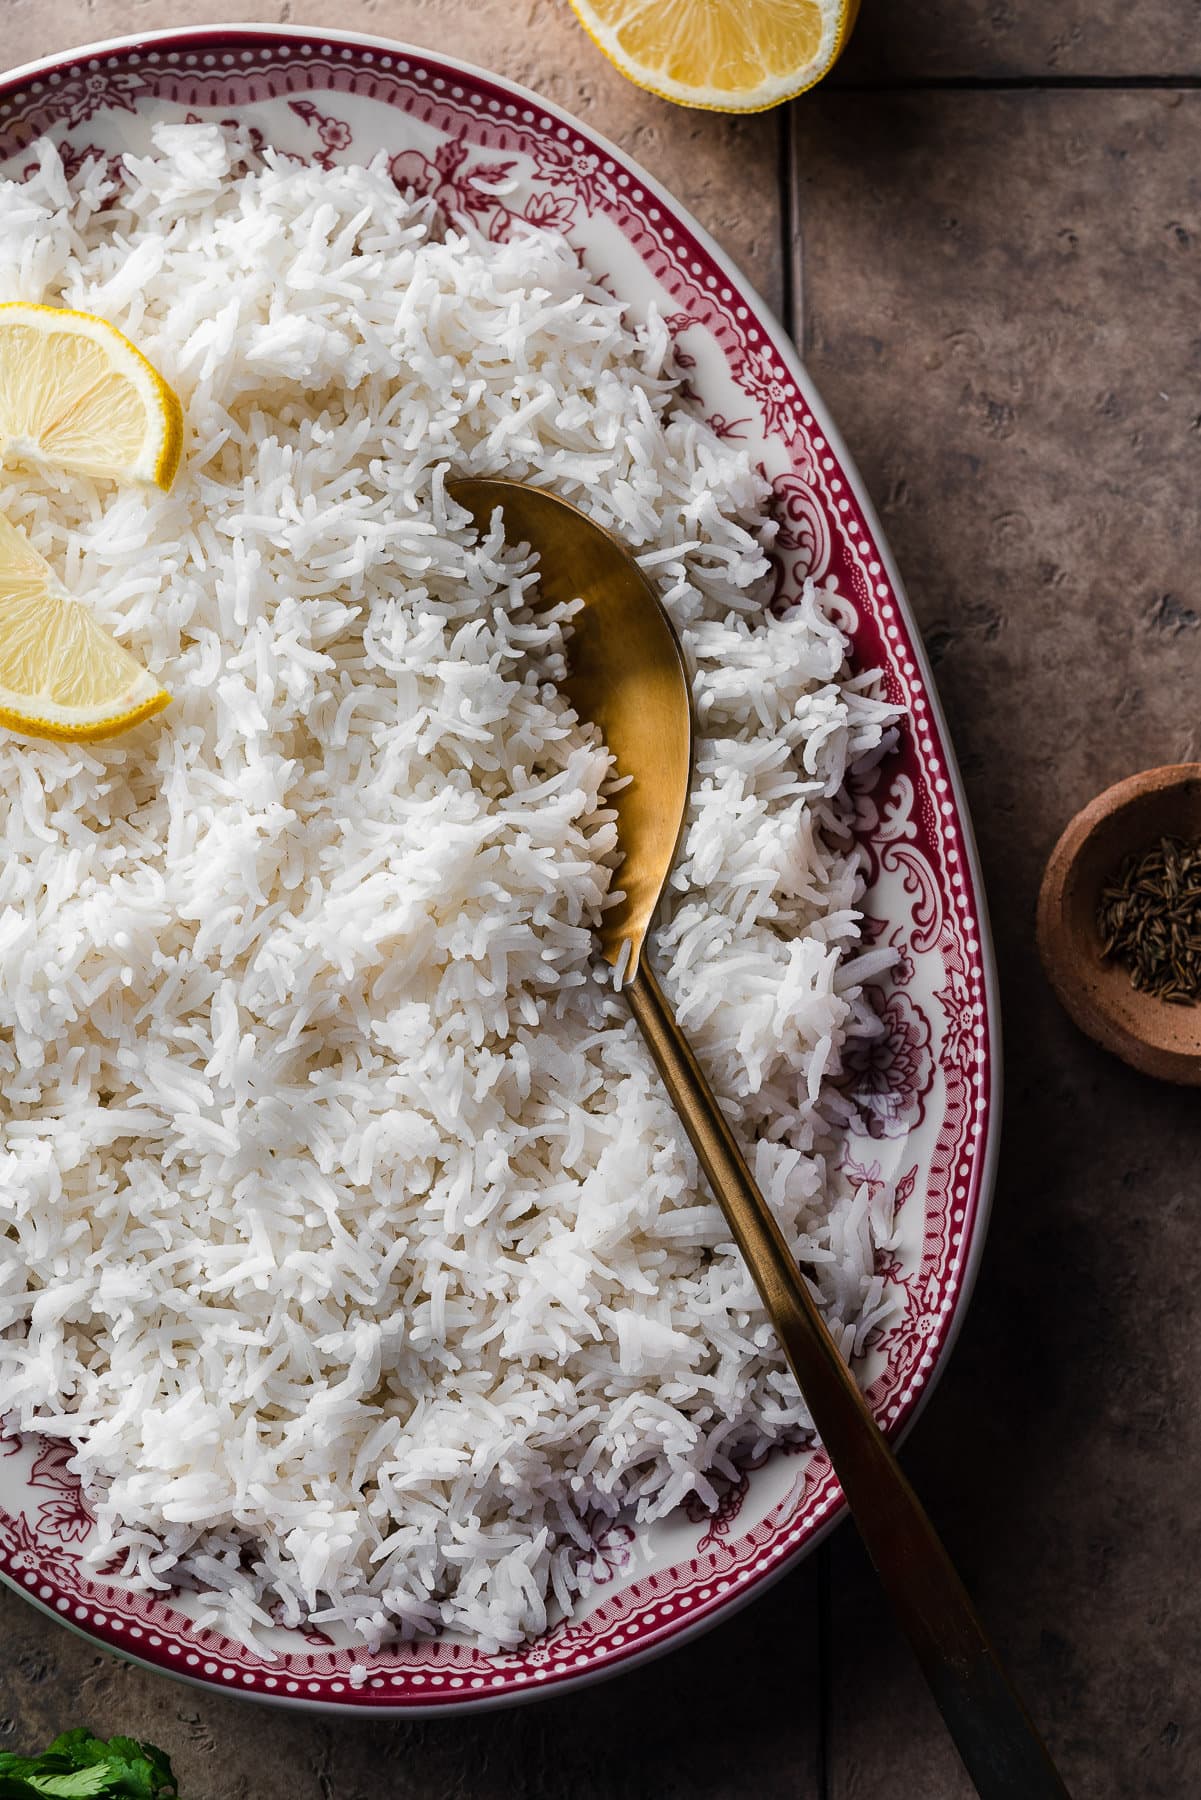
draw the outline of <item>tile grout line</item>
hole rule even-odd
[[[795,173],[794,109],[798,102],[794,101],[782,109],[778,140],[779,172],[780,232],[782,256],[782,311],[784,324],[803,359],[804,352],[804,284],[803,239]]]
[[[1109,76],[1103,75],[1050,75],[905,77],[842,81],[835,77],[823,83],[824,92],[854,94],[926,92],[1082,91],[1143,92],[1185,92],[1201,90],[1201,73],[1175,75],[1161,74]]]

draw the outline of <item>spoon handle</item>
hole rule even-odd
[[[779,1228],[752,1177],[719,1104],[650,969],[643,960],[623,992],[759,1290],[881,1582],[909,1639],[965,1766],[983,1800],[1066,1800],[1067,1790],[1000,1663],[947,1552],[880,1431],[850,1371],[838,1351]]]

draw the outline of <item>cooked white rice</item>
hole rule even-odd
[[[511,1647],[572,1601],[578,1560],[598,1522],[625,1509],[648,1521],[719,1487],[741,1458],[809,1424],[760,1306],[619,997],[591,969],[592,928],[613,876],[608,756],[556,693],[568,618],[529,610],[533,571],[493,534],[478,545],[442,485],[451,469],[535,475],[643,548],[692,657],[702,738],[686,844],[657,936],[657,965],[798,1255],[816,1269],[829,1320],[849,1353],[883,1310],[873,1251],[890,1224],[833,1166],[844,1109],[830,1085],[880,953],[855,956],[859,873],[834,805],[850,762],[877,752],[890,717],[868,678],[852,678],[822,591],[779,620],[764,613],[765,484],[744,455],[679,407],[668,336],[657,318],[635,331],[555,235],[492,245],[398,194],[384,170],[253,162],[214,126],[162,127],[120,192],[91,164],[70,185],[49,145],[27,182],[0,184],[0,297],[61,303],[110,318],[161,368],[186,405],[185,469],[170,496],[13,467],[0,471],[0,507],[176,696],[166,719],[94,748],[0,740],[0,1398],[23,1428],[69,1439],[99,1520],[95,1556],[156,1587],[183,1579],[214,1592],[216,1617],[245,1635],[274,1618],[345,1622],[364,1640],[450,1627]]]

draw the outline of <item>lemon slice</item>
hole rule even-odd
[[[625,76],[661,97],[690,106],[734,112],[763,110],[793,97],[819,81],[835,63],[849,37],[858,9],[858,0],[571,0],[574,11],[598,47]]]
[[[162,710],[171,699],[147,671],[97,623],[86,607],[66,594],[49,566],[19,531],[0,515],[0,726],[26,735],[62,739],[95,739],[117,734]]]
[[[16,301],[0,305],[0,457],[38,460],[101,477],[154,484],[166,491],[176,476],[182,449],[182,412],[177,396],[143,355],[112,325],[88,314]]]

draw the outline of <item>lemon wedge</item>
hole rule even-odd
[[[821,79],[841,54],[857,16],[858,0],[571,0],[574,11],[598,47],[625,76],[665,99],[696,107],[733,112],[760,111],[794,97]]]
[[[96,739],[117,734],[162,710],[171,700],[139,662],[104,630],[82,603],[68,596],[48,565],[19,530],[0,515],[0,726],[25,735],[69,740]]]
[[[0,305],[0,456],[46,462],[88,474],[170,488],[179,467],[182,445],[182,413],[178,397],[144,356],[114,326],[89,314],[15,301]]]

